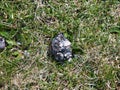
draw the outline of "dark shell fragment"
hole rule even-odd
[[[53,39],[51,42],[49,50],[49,55],[53,56],[54,57],[56,61],[58,61],[62,62],[68,60],[69,62],[72,58],[72,54],[71,43],[68,39],[67,40],[61,32],[60,34],[59,34],[54,38]]]

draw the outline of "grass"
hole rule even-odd
[[[43,1],[41,0],[17,0],[13,1],[5,0],[0,0],[0,35],[6,39],[7,46],[4,50],[0,52],[0,89],[3,90],[24,90],[22,89],[35,90],[39,89],[46,90],[80,90],[119,90],[120,86],[120,35],[120,2],[117,0],[72,0],[68,1],[60,0],[54,0],[56,1],[48,0]],[[59,65],[51,58],[47,56],[47,52],[50,41],[55,35],[59,33],[59,32],[63,32],[67,38],[71,41],[73,50],[75,56],[71,62],[67,62],[62,65]]]

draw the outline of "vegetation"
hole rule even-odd
[[[120,0],[0,0],[0,35],[6,39],[7,46],[4,50],[0,52],[0,89],[5,90],[21,90],[26,89],[35,90],[39,89],[46,90],[78,90],[119,90],[120,86]],[[67,38],[71,41],[73,50],[74,56],[73,60],[71,62],[67,62],[62,65],[57,64],[53,59],[47,56],[47,52],[49,45],[50,41],[55,35],[59,33],[59,32],[63,32]]]

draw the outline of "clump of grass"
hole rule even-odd
[[[73,1],[75,0],[67,1],[60,0],[52,1],[49,0],[45,1],[38,0],[10,1],[4,0],[6,1],[0,1],[0,20],[1,18],[0,25],[0,36],[4,37],[7,43],[7,47],[0,53],[0,87],[3,89],[32,89],[30,90],[39,89],[49,89],[47,90],[56,89],[73,89],[90,90],[90,89],[94,90],[98,89],[103,90],[109,89],[111,90],[120,87],[116,84],[120,81],[120,47],[120,35],[119,31],[120,23],[119,16],[120,18],[119,10],[120,2],[116,0],[112,1],[107,0],[105,1],[97,1],[93,0],[89,1],[85,0],[80,2],[81,1]],[[51,58],[47,56],[47,52],[50,40],[55,35],[60,32],[63,32],[67,38],[71,41],[73,50],[75,56],[72,62],[63,64],[64,65],[59,65],[55,62]]]

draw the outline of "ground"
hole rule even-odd
[[[13,1],[7,0],[0,0],[0,35],[6,39],[6,46],[4,50],[0,52],[0,90],[23,90],[25,89],[30,90],[116,90],[120,90],[120,0],[54,0],[11,0]],[[59,32],[63,32],[66,38],[67,38],[71,41],[74,57],[71,62],[66,62],[63,64],[59,64],[52,59],[51,57],[47,56],[47,52],[50,42],[53,37],[59,33]]]

